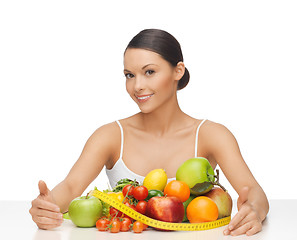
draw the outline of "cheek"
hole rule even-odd
[[[126,90],[130,95],[134,93],[132,93],[133,87],[130,81],[127,80],[126,83]]]
[[[172,90],[173,82],[172,77],[171,75],[167,76],[169,75],[165,75],[163,76],[159,79],[160,80],[156,82],[157,87],[161,90],[161,89],[165,91],[170,91]]]

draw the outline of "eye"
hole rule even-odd
[[[125,77],[129,79],[133,77],[134,75],[130,73],[126,73],[128,74],[125,74]]]
[[[148,70],[144,73],[146,73],[146,75],[151,75],[156,71],[152,70]]]

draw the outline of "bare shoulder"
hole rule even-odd
[[[96,129],[89,139],[90,140],[97,142],[104,143],[103,145],[108,146],[111,148],[113,148],[115,142],[117,142],[120,138],[120,130],[118,125],[116,122],[112,122],[103,125]]]
[[[106,136],[110,136],[112,137],[114,133],[117,133],[118,132],[118,128],[119,128],[117,123],[114,121],[115,122],[111,122],[103,125],[97,128],[94,133],[93,132],[94,137],[98,137],[103,135]]]
[[[211,137],[222,137],[227,135],[232,134],[230,130],[225,126],[223,124],[219,123],[209,120],[208,120],[203,124],[203,128],[200,129],[205,133],[203,134],[209,133],[206,135],[211,135]]]
[[[236,147],[238,148],[236,139],[235,138],[231,131],[225,126],[223,124],[208,120],[207,120],[200,129],[203,140],[203,144],[206,148],[209,156],[215,157],[214,156],[218,156],[219,154],[224,152],[229,149]]]

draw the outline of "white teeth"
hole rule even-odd
[[[143,97],[136,97],[141,100],[146,99],[152,96],[154,94],[151,94],[151,95]]]

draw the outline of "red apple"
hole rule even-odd
[[[232,209],[232,201],[231,197],[228,192],[219,187],[215,187],[205,194],[203,195],[212,199],[216,204],[219,212],[218,219],[226,217],[231,215]]]
[[[182,201],[176,197],[172,196],[155,196],[157,197],[153,197],[148,201],[146,209],[146,213],[145,215],[151,218],[162,221],[168,222],[181,223],[183,219],[184,215],[184,207]],[[162,229],[157,229],[160,230]]]

